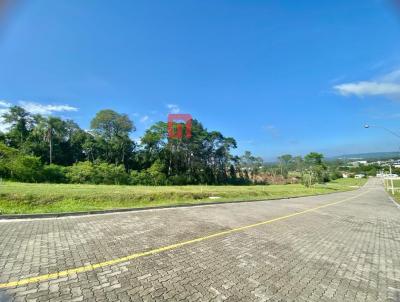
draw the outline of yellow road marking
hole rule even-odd
[[[323,205],[317,207],[302,211],[279,217],[269,220],[223,231],[209,235],[178,243],[143,252],[133,254],[123,257],[99,263],[66,270],[50,274],[40,275],[41,276],[27,278],[16,281],[5,283],[0,283],[0,288],[5,288],[24,285],[37,282],[50,280],[75,274],[94,270],[100,268],[117,264],[142,257],[157,254],[166,251],[175,249],[180,247],[214,238],[245,230],[259,226],[268,224],[311,212],[320,209],[345,202],[356,198],[370,192],[368,191],[359,194],[342,200]]]

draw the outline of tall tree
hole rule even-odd
[[[37,116],[36,118],[38,122],[37,126],[34,131],[37,138],[41,137],[43,141],[47,144],[48,148],[48,163],[52,165],[54,158],[54,148],[57,148],[58,154],[60,154],[59,158],[62,158],[61,154],[64,151],[61,144],[68,140],[66,124],[61,118],[49,116],[50,117],[45,117]],[[60,163],[60,160],[55,162]]]
[[[7,138],[8,144],[12,147],[21,148],[24,143],[32,130],[34,124],[34,120],[31,114],[21,107],[17,106],[13,106],[9,108],[8,112],[4,113],[2,116],[5,124],[10,124],[10,128],[7,134]]]
[[[310,152],[312,153],[307,154],[304,158],[305,163],[310,166],[316,165],[320,165],[322,164],[323,156],[324,158],[323,154],[315,152]]]
[[[97,148],[103,151],[101,154],[101,159],[105,160],[110,163],[120,164],[123,163],[127,169],[127,158],[130,156],[134,146],[133,141],[129,138],[129,134],[136,129],[135,128],[133,123],[126,114],[120,114],[112,110],[107,109],[99,111],[91,122],[91,128],[94,135],[95,135]]]
[[[302,157],[300,156],[296,156],[294,157],[293,158],[293,163],[296,171],[301,172],[299,173],[303,173],[304,167],[304,161]]]
[[[285,154],[278,157],[281,173],[282,176],[287,177],[290,163],[291,163],[293,158],[292,155],[288,154]]]
[[[167,137],[167,124],[163,122],[159,122],[147,130],[141,140],[143,147],[143,157],[147,167],[151,166],[156,160],[161,160],[167,176],[180,181],[184,179],[185,183],[226,183],[231,172],[230,167],[232,160],[230,152],[231,148],[236,148],[236,141],[232,138],[223,136],[220,132],[214,131],[209,132],[196,120],[192,120],[192,134],[191,138],[173,139]]]

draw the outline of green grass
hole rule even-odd
[[[395,191],[394,198],[399,204],[400,202],[400,190],[398,189],[396,190]],[[394,188],[398,188],[400,188],[400,180],[394,180],[393,182]],[[389,194],[391,194],[391,190],[390,189],[388,190]],[[389,186],[390,188],[390,183]]]
[[[154,187],[148,186],[128,186],[94,185],[52,184],[32,184],[9,182],[0,183],[0,214],[47,213],[76,212],[82,211],[124,208],[137,208],[166,205],[172,205],[202,203],[217,201],[223,202],[228,201],[271,199],[304,196],[350,190],[365,183],[366,179],[341,179],[322,185],[317,185],[307,188],[300,184],[282,185],[252,186],[161,186]],[[209,197],[221,197],[216,200]]]

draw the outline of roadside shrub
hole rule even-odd
[[[187,185],[187,177],[184,175],[174,175],[168,178],[169,182],[173,185]]]
[[[52,164],[50,165],[45,165],[43,168],[43,179],[45,182],[54,183],[64,183],[67,181],[66,172],[66,168],[63,167],[58,165]]]
[[[166,185],[167,183],[167,178],[165,174],[161,172],[149,172],[148,169],[139,172],[135,170],[131,171],[130,176],[130,184],[135,185]]]
[[[92,163],[87,161],[83,162],[80,162],[76,163],[72,166],[67,168],[67,171],[66,176],[69,182],[72,183],[93,183],[93,181],[95,174],[94,167]]]
[[[377,172],[377,169],[375,167],[371,168],[368,172],[367,170],[367,175],[370,176],[376,176]]]
[[[40,158],[34,156],[20,155],[10,160],[8,166],[10,173],[11,178],[14,180],[24,182],[39,182],[43,180],[43,166]]]
[[[9,178],[10,176],[10,171],[8,166],[6,162],[6,160],[2,159],[0,159],[0,178]]]
[[[138,170],[133,170],[130,172],[129,179],[129,183],[133,185],[139,185],[140,183],[140,172],[136,171]]]
[[[68,171],[66,175],[69,182],[74,183],[80,183],[103,184],[129,184],[129,177],[122,165],[116,165],[105,163],[98,163],[94,164],[90,162],[86,161],[87,162],[79,162],[68,168]]]
[[[128,184],[129,180],[129,177],[125,170],[125,168],[121,165],[116,165],[104,163],[101,163],[94,166],[94,174],[93,179],[92,181],[97,184]]]
[[[152,184],[152,180],[151,175],[146,171],[148,170],[144,170],[139,172],[136,171],[132,171],[131,176],[131,182],[132,184],[141,185],[150,185]]]
[[[335,180],[341,178],[342,178],[342,173],[341,173],[338,171],[333,171],[335,172],[331,172],[329,175],[329,180]]]
[[[312,173],[304,173],[301,178],[301,182],[304,186],[309,187],[314,184],[317,183],[317,179],[314,177]]]
[[[148,173],[151,179],[151,184],[156,185],[165,185],[167,181],[167,177],[165,173],[163,173],[164,167],[162,163],[158,160],[153,163],[153,165],[149,168],[148,168],[146,172]]]
[[[131,171],[130,176],[130,183],[133,185],[166,185],[167,183],[167,177],[165,173],[162,172],[164,168],[160,161],[155,161],[151,167],[147,169],[143,170],[139,172],[135,170]]]
[[[8,147],[4,143],[0,143],[0,178],[9,178],[11,177],[10,164],[11,160],[16,158],[18,153],[16,149]]]

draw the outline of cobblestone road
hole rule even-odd
[[[272,201],[219,205],[52,219],[16,221],[0,221],[0,284],[8,286],[0,290],[0,301],[224,301],[400,301],[400,210],[390,201],[379,180],[373,179],[364,187],[356,191],[311,197]],[[166,246],[171,248],[125,261],[122,257]],[[65,271],[103,262],[100,267],[82,271]],[[170,245],[202,237],[203,239],[175,247]],[[242,229],[236,228],[262,222],[267,223]],[[35,276],[45,276],[41,282],[33,282]],[[26,284],[12,285],[17,280],[26,280]],[[204,238],[228,230],[234,231]],[[62,272],[62,276],[47,275]],[[111,260],[118,260],[114,263],[106,264]]]

